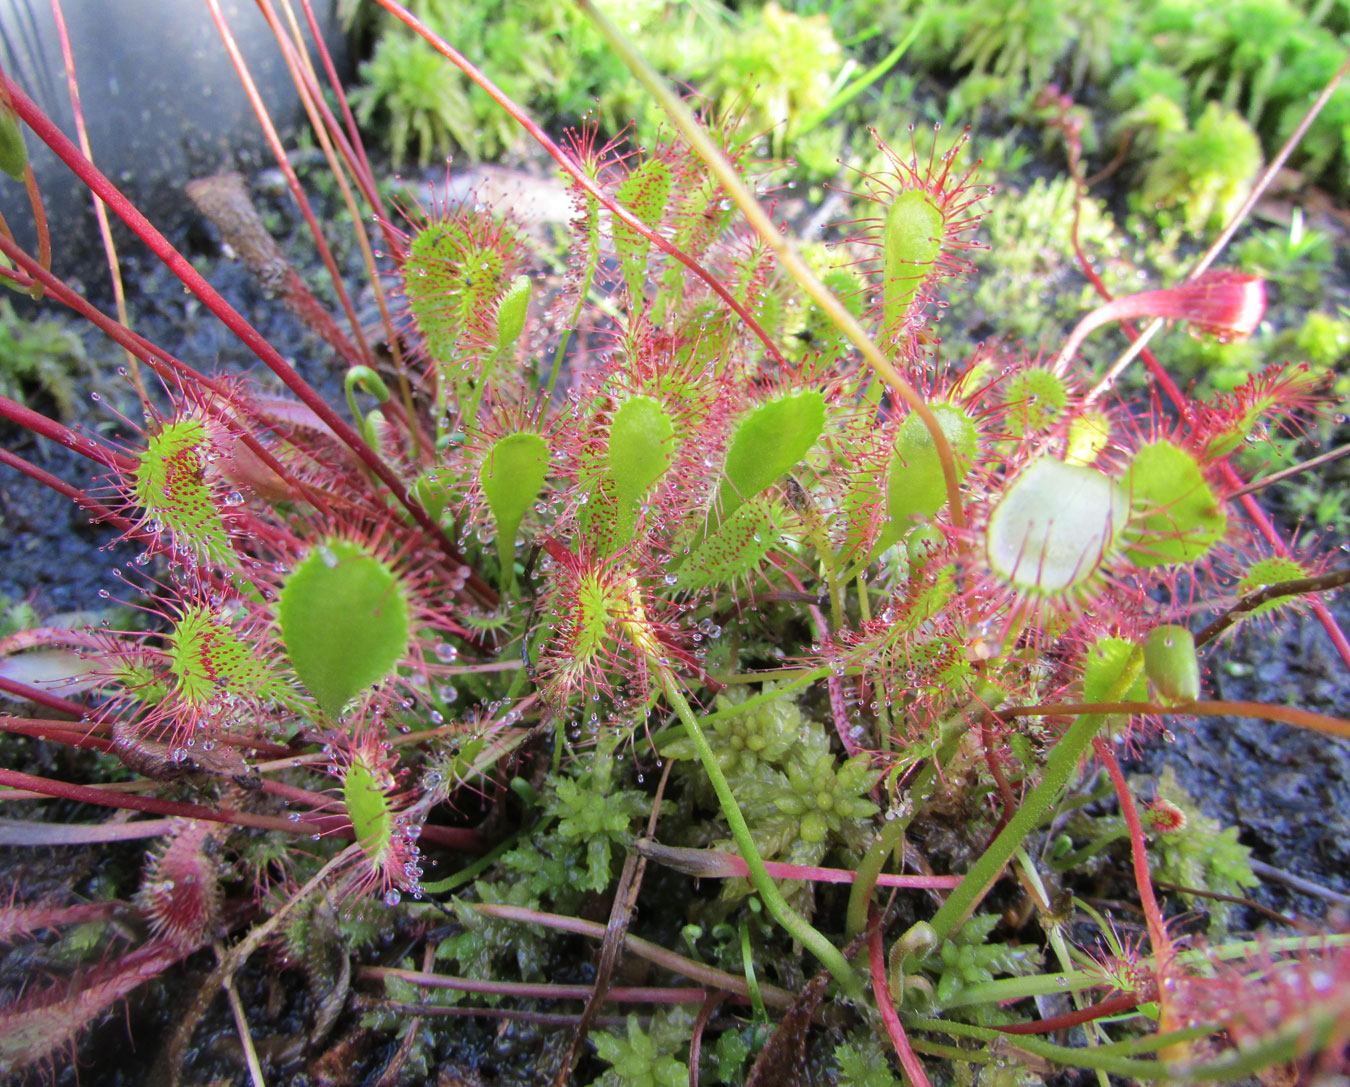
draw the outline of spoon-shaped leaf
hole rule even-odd
[[[287,578],[279,597],[279,618],[283,640],[298,676],[326,714],[335,719],[349,699],[388,675],[407,648],[410,636],[409,607],[404,587],[389,566],[358,543],[332,538],[314,548]]]
[[[632,532],[634,509],[651,487],[668,469],[674,447],[673,423],[658,401],[648,396],[635,396],[626,401],[615,413],[609,433],[608,470],[614,482],[619,524],[617,532],[620,544],[626,542]]]
[[[479,471],[479,482],[495,522],[497,547],[502,571],[502,586],[510,592],[515,586],[514,557],[515,540],[521,521],[539,495],[548,471],[550,454],[549,446],[541,436],[532,432],[524,431],[505,435],[493,443]]]
[[[720,493],[721,516],[725,519],[740,505],[773,483],[801,460],[820,435],[825,421],[824,397],[818,391],[809,390],[786,394],[761,405],[740,422],[733,435],[728,451]]]

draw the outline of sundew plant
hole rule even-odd
[[[0,939],[62,949],[47,978],[0,982],[0,1068],[37,1074],[67,1065],[86,1031],[142,987],[174,983],[183,997],[158,1044],[154,1082],[250,1081],[352,1067],[380,1082],[457,1082],[466,1019],[539,1030],[519,1082],[781,1084],[810,1063],[844,1084],[963,1082],[977,1070],[1018,1080],[1066,1066],[1143,1081],[1305,1078],[1344,1069],[1350,1025],[1350,950],[1337,932],[1186,939],[1150,868],[1181,865],[1202,891],[1240,891],[1252,874],[1232,833],[1202,833],[1175,796],[1136,796],[1120,765],[1123,748],[1162,743],[1164,721],[1219,714],[1285,722],[1345,738],[1350,722],[1292,706],[1209,699],[1207,672],[1233,626],[1299,609],[1316,614],[1350,664],[1350,649],[1318,595],[1348,580],[1327,554],[1282,536],[1231,461],[1235,451],[1317,410],[1319,383],[1297,365],[1276,366],[1212,401],[1188,396],[1131,321],[1170,320],[1227,340],[1251,334],[1265,312],[1262,280],[1212,265],[1217,246],[1184,282],[1103,301],[1050,358],[996,346],[953,359],[941,347],[943,297],[962,289],[988,189],[963,137],[878,132],[879,169],[854,174],[847,237],[803,256],[780,219],[762,132],[675,98],[589,0],[580,7],[669,118],[660,138],[639,145],[586,127],[555,143],[480,72],[391,0],[378,0],[481,88],[553,158],[574,199],[560,286],[509,205],[386,196],[326,56],[305,31],[310,5],[262,0],[367,264],[381,326],[364,328],[304,189],[275,140],[280,165],[330,272],[331,313],[266,234],[237,176],[194,181],[191,198],[320,340],[346,396],[328,403],[6,78],[2,167],[39,202],[23,145],[44,142],[288,391],[281,397],[173,354],[92,305],[0,230],[5,285],[78,313],[126,352],[127,413],[99,437],[0,397],[7,422],[88,458],[90,477],[63,480],[15,452],[0,457],[120,533],[108,593],[142,618],[81,629],[34,627],[5,638],[6,658],[74,648],[75,695],[5,673],[0,686],[28,707],[1,718],[5,831],[16,848],[145,843],[134,868],[91,885],[15,882],[0,907]],[[1114,923],[1076,896],[1076,872],[1116,839],[1140,913]],[[264,1048],[263,961],[296,983],[272,995],[303,1037],[286,1051]],[[1134,346],[1108,368],[1089,367],[1078,349],[1101,325],[1124,322]],[[238,1063],[213,1074],[197,1045],[228,1006]],[[1055,817],[1093,810],[1100,841],[1050,841]]]

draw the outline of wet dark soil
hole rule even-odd
[[[1350,741],[1281,723],[1247,719],[1170,720],[1171,741],[1145,743],[1141,758],[1131,768],[1159,772],[1163,766],[1173,767],[1179,782],[1205,813],[1240,829],[1240,841],[1252,849],[1253,858],[1345,895],[1350,893]],[[1252,700],[1294,706],[1344,718],[1350,687],[1347,669],[1320,623],[1312,616],[1302,616],[1278,626],[1251,626],[1211,650],[1207,694],[1226,701]],[[1350,914],[1344,905],[1302,893],[1268,877],[1249,897],[1283,913],[1302,918],[1346,922]],[[1350,622],[1350,600],[1331,600],[1332,610],[1344,630]],[[1246,921],[1259,929],[1264,919],[1252,913]]]

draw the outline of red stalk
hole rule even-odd
[[[1165,971],[1173,955],[1172,942],[1152,885],[1147,856],[1147,842],[1132,794],[1109,743],[1099,737],[1093,740],[1094,749],[1105,767],[1117,794],[1121,812],[1129,832],[1133,866],[1136,883],[1149,931],[1156,969],[1159,974]]]
[[[115,471],[126,473],[134,472],[137,466],[135,460],[67,427],[4,396],[0,396],[0,416],[23,428],[66,446],[89,459]]]
[[[206,820],[294,834],[313,834],[319,832],[320,827],[304,822],[293,822],[284,818],[257,815],[226,808],[213,809],[200,805],[126,793],[113,793],[102,789],[76,785],[52,779],[26,774],[0,767],[0,785],[33,791],[46,796],[112,808],[142,811],[154,814]]]
[[[325,119],[328,129],[351,168],[369,205],[379,217],[383,228],[387,230],[387,219],[378,188],[343,87],[315,17],[311,0],[301,0],[306,19],[317,51],[322,61],[329,85],[343,115],[346,133],[331,114],[322,90],[315,84],[309,83],[312,98]]]
[[[81,150],[92,162],[93,156],[80,96],[73,52],[60,0],[51,0],[51,6],[61,50],[74,123]],[[116,312],[123,325],[128,323],[124,286],[106,207],[100,200],[94,199],[92,203],[110,275]],[[149,402],[134,352],[127,350],[130,378],[143,405]]]
[[[148,365],[166,382],[174,382],[175,373],[227,401],[232,398],[231,390],[225,385],[197,372],[188,365],[100,311],[59,279],[40,268],[33,259],[9,239],[0,235],[0,250],[26,272],[42,283],[47,294],[83,317],[116,343]],[[252,453],[325,516],[332,518],[332,513],[319,490],[301,482],[265,448],[248,429],[222,413],[220,419]]]
[[[31,164],[27,162],[24,167],[24,182],[33,212],[39,247],[38,260],[44,268],[50,270],[51,264],[51,239],[45,209]]]
[[[1089,1006],[1059,1015],[1032,1022],[1003,1025],[994,1025],[993,1029],[1007,1034],[1022,1035],[1049,1033],[1074,1027],[1098,1019],[1132,1009],[1140,1003],[1141,998],[1135,994],[1120,994]]]
[[[990,838],[991,842],[1000,832],[1017,806],[1017,799],[1013,792],[1012,787],[999,763],[989,716],[982,715],[980,724],[982,745],[987,766],[997,786],[1002,800],[1003,808]]]
[[[89,708],[85,705],[52,695],[40,689],[11,679],[0,677],[0,690],[55,711],[69,715],[79,720],[89,713]],[[79,726],[72,722],[55,721],[53,726],[70,730],[78,730]]]
[[[109,919],[123,912],[134,912],[135,908],[131,903],[114,900],[102,900],[63,907],[45,908],[38,906],[18,906],[0,907],[0,913],[11,913],[20,915],[11,919],[11,927],[6,927],[1,935],[7,938],[13,935],[15,929],[27,933]]]
[[[127,533],[137,532],[136,526],[129,520],[115,513],[94,499],[86,492],[69,484],[52,474],[21,457],[6,450],[0,448],[0,463],[4,463],[73,501],[102,522]]]
[[[1244,510],[1253,521],[1262,535],[1280,556],[1288,557],[1290,551],[1264,510],[1253,495],[1247,494],[1240,497]],[[1312,598],[1310,606],[1331,639],[1344,663],[1350,668],[1350,642],[1334,617],[1320,598]],[[1233,467],[1225,461],[1220,467],[1226,484],[1239,489],[1245,483]]]
[[[884,1024],[911,1087],[931,1087],[922,1064],[910,1044],[891,997],[886,971],[886,957],[883,945],[880,920],[872,910],[867,943],[870,974],[874,996]]]
[[[704,1031],[708,1023],[726,998],[727,994],[723,991],[719,990],[707,995],[696,1016],[691,1033],[689,1053],[689,1087],[699,1087],[699,1065]]]
[[[106,753],[113,752],[113,744],[108,740],[79,731],[63,727],[63,722],[31,718],[14,718],[0,715],[0,731],[53,742],[64,743],[76,748],[97,750]]]
[[[720,850],[672,847],[642,838],[637,847],[641,854],[665,866],[698,878],[745,878],[748,874],[748,865],[740,855]],[[822,883],[853,883],[858,876],[855,870],[765,861],[765,868],[773,878],[798,880]],[[879,874],[875,880],[878,886],[917,889],[951,889],[961,882],[961,876],[922,876]]]
[[[362,334],[360,324],[336,263],[312,208],[286,155],[284,147],[225,19],[217,0],[207,0],[208,8],[266,140],[309,229],[357,343],[354,348],[339,331],[327,311],[318,306],[307,285],[292,270],[286,288],[289,297],[302,301],[306,296],[315,303],[310,318],[331,324],[330,334],[336,333],[338,343],[346,344],[343,354],[352,353],[348,360],[350,365],[371,361],[371,354]],[[262,12],[280,42],[283,37],[280,28],[273,22],[269,11],[263,6]]]
[[[1085,338],[1104,324],[1139,317],[1153,317],[1187,321],[1203,332],[1240,338],[1248,337],[1257,327],[1265,313],[1265,285],[1260,277],[1220,269],[1207,272],[1198,278],[1175,287],[1118,297],[1087,314],[1074,329],[1063,346],[1053,366],[1054,373],[1063,375]]]

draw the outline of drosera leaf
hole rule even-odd
[[[843,552],[852,559],[870,559],[908,535],[917,524],[934,516],[947,501],[945,478],[935,444],[921,418],[911,413],[899,427],[891,453],[888,470],[869,464],[858,465],[842,504],[848,521]],[[979,435],[974,423],[963,409],[952,403],[937,403],[930,406],[953,452],[959,482],[970,469],[978,449]],[[859,550],[873,530],[868,526],[874,519],[880,526],[866,555]],[[873,512],[880,506],[882,516]]]
[[[1174,624],[1164,624],[1150,630],[1145,641],[1144,652],[1144,670],[1160,701],[1167,705],[1197,701],[1200,693],[1200,670],[1194,637],[1186,627]]]
[[[1110,476],[1090,467],[1068,464],[1044,455],[1021,473],[1006,490],[990,516],[987,534],[987,558],[991,569],[1019,591],[1035,595],[1067,595],[1087,585],[1115,549],[1128,521],[1129,505],[1126,493]]]
[[[825,426],[824,395],[814,390],[788,393],[759,406],[738,424],[729,445],[719,497],[721,516],[726,519],[742,504],[769,486],[798,463],[815,443]]]
[[[1297,580],[1313,576],[1314,569],[1288,556],[1269,556],[1258,560],[1250,566],[1238,584],[1238,592],[1244,596],[1284,582]],[[1295,606],[1304,598],[1294,595],[1289,595],[1268,600],[1251,608],[1246,615],[1255,618]]]
[[[284,688],[258,649],[232,628],[226,617],[202,606],[193,606],[185,609],[166,638],[166,657],[169,670],[175,681],[174,694],[192,708],[203,710],[221,700],[253,699],[272,702],[284,698]]]
[[[670,196],[672,182],[671,167],[662,159],[653,157],[646,160],[621,183],[616,194],[619,203],[627,207],[647,226],[654,228],[660,223]],[[640,299],[646,276],[649,240],[616,217],[612,228],[615,251],[621,262],[630,297]]]
[[[386,783],[380,779],[388,774],[382,773],[365,758],[352,758],[342,782],[343,802],[359,845],[368,858],[383,858],[388,852],[394,830],[394,817],[385,794]]]
[[[491,445],[479,471],[479,482],[495,523],[497,548],[501,566],[501,583],[505,592],[513,591],[515,586],[514,558],[516,537],[521,522],[538,497],[548,472],[551,449],[544,438],[532,431],[519,431],[502,436]]]
[[[327,716],[336,718],[350,699],[388,675],[407,650],[411,634],[409,602],[403,584],[387,563],[356,542],[331,537],[314,548],[285,581],[279,599],[279,619],[283,641],[299,678]]]
[[[1136,650],[1135,644],[1123,638],[1107,636],[1097,640],[1089,649],[1085,657],[1083,687],[1084,701],[1090,703],[1103,701],[1121,679],[1132,656]],[[1128,689],[1120,694],[1118,701],[1144,701],[1147,689],[1145,676],[1141,673],[1137,675]]]
[[[883,300],[885,329],[893,331],[898,328],[940,254],[945,227],[942,211],[925,191],[917,189],[899,193],[888,212],[883,234],[884,270]]]
[[[499,305],[497,319],[498,351],[505,352],[515,345],[523,330],[531,296],[531,281],[528,276],[520,275],[513,279],[503,296]]]
[[[1107,636],[1099,639],[1088,648],[1084,661],[1083,702],[1090,703],[1105,701],[1121,679],[1137,647],[1134,643],[1118,637]],[[1119,694],[1115,701],[1145,701],[1147,697],[1147,684],[1145,676],[1140,671],[1127,689]],[[1107,720],[1107,728],[1121,729],[1129,719],[1125,715],[1111,715]]]
[[[614,493],[618,508],[617,543],[626,543],[632,533],[635,509],[649,490],[669,468],[674,448],[674,424],[657,399],[645,396],[634,396],[624,402],[614,414],[609,433],[608,472],[614,483]]]
[[[519,261],[520,246],[513,227],[490,217],[450,216],[425,223],[412,233],[402,275],[408,307],[415,321],[427,356],[445,378],[454,380],[479,363],[501,342],[499,300],[517,286],[512,272]]]
[[[620,545],[620,519],[615,480],[606,467],[607,457],[604,451],[588,451],[576,470],[578,491],[587,496],[577,515],[578,541],[581,545],[581,550],[599,554],[612,554]]]
[[[1166,440],[1144,445],[1136,454],[1122,480],[1129,494],[1133,515],[1129,529],[1130,540],[1129,559],[1145,567],[1192,562],[1206,554],[1226,531],[1227,517],[1192,454]]]
[[[1004,400],[1009,410],[1009,425],[1013,434],[1045,430],[1058,419],[1068,403],[1069,391],[1065,381],[1046,367],[1033,366],[1016,373],[1004,386]]]
[[[695,589],[724,584],[735,578],[749,574],[779,542],[782,510],[766,497],[758,497],[739,507],[696,547],[681,567],[678,573],[680,588]]]
[[[189,416],[166,423],[159,432],[149,437],[146,448],[140,455],[134,477],[133,491],[136,502],[144,508],[147,518],[158,522],[172,538],[176,551],[192,551],[201,561],[225,565],[236,565],[229,536],[207,479],[207,467],[213,455],[211,438],[204,421]]]
[[[930,433],[920,417],[912,412],[902,424],[897,435],[894,455],[888,477],[887,503],[890,523],[878,548],[883,549],[907,533],[918,519],[932,518],[947,501],[946,483],[937,449]],[[963,409],[951,404],[933,404],[932,410],[955,457],[958,479],[963,478],[971,466],[978,447],[978,433],[973,422]]]

